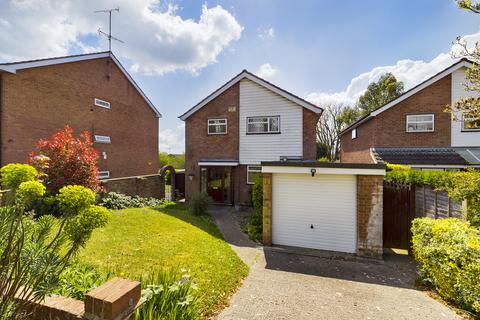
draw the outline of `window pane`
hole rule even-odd
[[[480,118],[478,119],[471,120],[467,119],[464,119],[464,129],[467,130],[476,130],[480,129]]]
[[[411,122],[424,122],[429,121],[429,122],[433,120],[433,116],[431,115],[409,115],[408,117],[408,121]]]
[[[208,128],[208,132],[213,134],[218,133],[226,133],[227,131],[227,125],[225,124],[216,125],[212,124],[209,124]]]
[[[248,132],[253,133],[257,133],[268,132],[268,123],[266,122],[256,122],[254,123],[249,123],[248,126]]]
[[[273,132],[278,132],[279,130],[279,118],[277,117],[273,117],[269,119],[270,123],[270,131]]]

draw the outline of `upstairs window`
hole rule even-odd
[[[227,134],[227,119],[209,119],[208,122],[208,134]]]
[[[256,180],[261,174],[261,166],[247,166],[247,184],[254,184]]]
[[[480,118],[468,118],[462,117],[463,127],[462,126],[463,131],[480,131]]]
[[[247,117],[247,134],[257,134],[276,133],[280,133],[280,116],[263,116],[261,117]]]
[[[109,136],[95,135],[94,136],[94,142],[103,143],[109,143],[107,144],[111,143],[111,138]]]
[[[356,139],[357,137],[357,128],[356,128],[352,130],[351,135],[352,139]]]
[[[406,131],[409,132],[433,132],[434,130],[434,114],[416,114],[412,115],[407,115],[406,118]]]
[[[95,98],[94,101],[95,106],[98,106],[104,108],[110,109],[111,107],[109,102],[99,99]]]

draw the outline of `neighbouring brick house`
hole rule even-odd
[[[186,195],[187,199],[196,192],[205,191],[218,203],[241,205],[249,205],[251,188],[261,169],[261,161],[278,161],[283,159],[316,160],[316,126],[322,109],[244,70],[180,117],[185,122],[186,152]]]
[[[406,164],[419,168],[433,168],[446,169],[480,165],[480,119],[464,119],[460,113],[454,117],[449,113],[444,111],[446,106],[455,103],[460,97],[472,96],[473,92],[466,92],[463,85],[465,81],[465,70],[472,64],[468,60],[462,59],[383,106],[369,113],[341,132],[341,144],[340,161],[346,163],[380,163],[384,162],[400,164]]]
[[[85,131],[90,132],[94,141],[94,146],[99,152],[100,158],[98,164],[101,178],[131,176],[158,173],[158,119],[162,116],[111,52],[97,53],[29,61],[0,64],[0,161],[2,165],[14,162],[25,162],[29,153],[34,150],[36,142],[42,138],[48,138],[55,132],[67,125],[71,126],[76,134]]]

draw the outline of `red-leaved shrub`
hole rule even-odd
[[[50,140],[42,139],[37,142],[37,147],[38,151],[31,153],[29,157],[29,163],[36,167],[44,176],[44,181],[46,186],[51,192],[55,193],[64,186],[69,185],[80,185],[91,189],[97,192],[101,192],[101,184],[97,177],[98,173],[97,163],[98,157],[98,152],[94,149],[90,134],[86,131],[82,133],[78,138],[74,137],[72,128],[68,125],[51,136]]]

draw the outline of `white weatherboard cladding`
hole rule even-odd
[[[247,79],[240,80],[240,97],[239,120],[240,147],[239,156],[240,164],[258,164],[262,161],[279,161],[281,156],[292,156],[299,157],[303,156],[303,108],[297,104]],[[280,134],[246,134],[246,122],[247,117],[258,116],[275,116],[280,114]]]
[[[352,253],[356,252],[357,242],[356,213],[356,175],[328,175],[316,174],[314,178],[308,174],[288,174],[272,173],[272,240],[273,244]]]
[[[462,120],[461,114],[457,114],[457,120],[452,119],[451,136],[451,145],[454,147],[467,147],[480,146],[480,131],[466,131],[462,132]],[[452,73],[452,105],[462,97],[466,97],[475,96],[475,93],[466,91],[463,85],[465,82],[465,72],[466,68],[462,68],[457,70]]]

